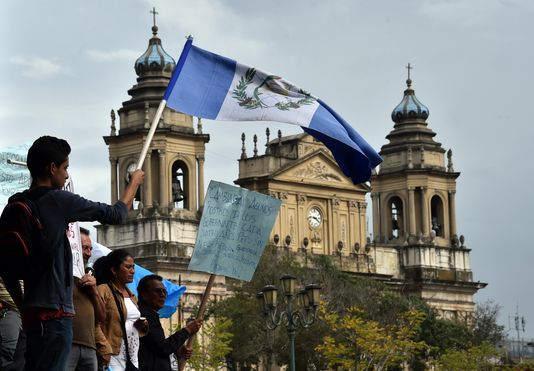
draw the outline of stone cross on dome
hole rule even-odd
[[[155,7],[153,7],[153,8],[150,12],[153,16],[153,26],[156,26],[156,15],[160,14],[156,11]]]
[[[410,79],[410,72],[413,68],[409,62],[407,66],[406,67],[406,68],[408,71],[408,79]]]
[[[407,66],[406,67],[406,68],[408,71],[408,77],[406,82],[407,82],[408,87],[411,87],[411,82],[412,82],[411,80],[410,73],[413,68],[409,62]]]
[[[153,28],[152,26],[153,35],[156,36],[157,34],[158,28],[156,24],[156,15],[160,14],[156,11],[155,7],[153,7],[153,8],[150,12],[153,16]]]

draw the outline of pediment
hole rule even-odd
[[[365,184],[359,185],[354,185],[350,179],[345,176],[329,153],[324,149],[310,153],[287,166],[280,169],[273,175],[272,179],[287,182],[297,182],[300,184],[311,184],[325,186],[329,186],[345,188],[369,190]]]

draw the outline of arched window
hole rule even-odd
[[[431,200],[431,228],[436,234],[436,236],[443,237],[444,235],[444,230],[443,226],[444,226],[443,204],[442,200],[438,195],[434,195]]]
[[[402,200],[398,197],[393,197],[390,201],[391,222],[391,226],[390,235],[394,238],[401,236],[404,231],[403,214],[403,207]]]
[[[189,209],[189,192],[188,185],[189,173],[188,169],[186,165],[183,161],[178,160],[173,163],[172,170],[171,184],[172,188],[172,201],[174,202],[175,208]]]

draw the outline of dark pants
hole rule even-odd
[[[24,363],[24,354],[25,340],[23,331],[21,331],[21,320],[19,312],[9,308],[0,319],[0,370],[6,371],[11,370],[22,370]]]
[[[67,371],[97,371],[98,363],[97,359],[96,350],[88,347],[77,344],[73,344],[70,354],[67,369]]]
[[[72,317],[62,317],[64,318],[54,319],[43,321],[36,321],[26,332],[27,339],[26,348],[26,357],[25,371],[64,371],[66,367],[71,348],[73,335],[72,330]]]

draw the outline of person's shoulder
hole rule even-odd
[[[106,283],[101,284],[97,285],[97,289],[102,296],[111,296],[111,290],[108,284]]]
[[[38,203],[45,202],[51,202],[49,200],[53,200],[57,203],[63,204],[64,203],[80,196],[77,195],[71,192],[60,189],[48,187],[47,188],[43,188],[32,191],[32,199],[36,200]]]
[[[52,188],[45,194],[52,196],[52,197],[65,198],[80,198],[82,197],[77,194],[66,190]]]
[[[100,283],[102,284],[98,284],[97,287],[97,288],[101,289],[105,289],[109,291],[110,289],[108,283]]]

